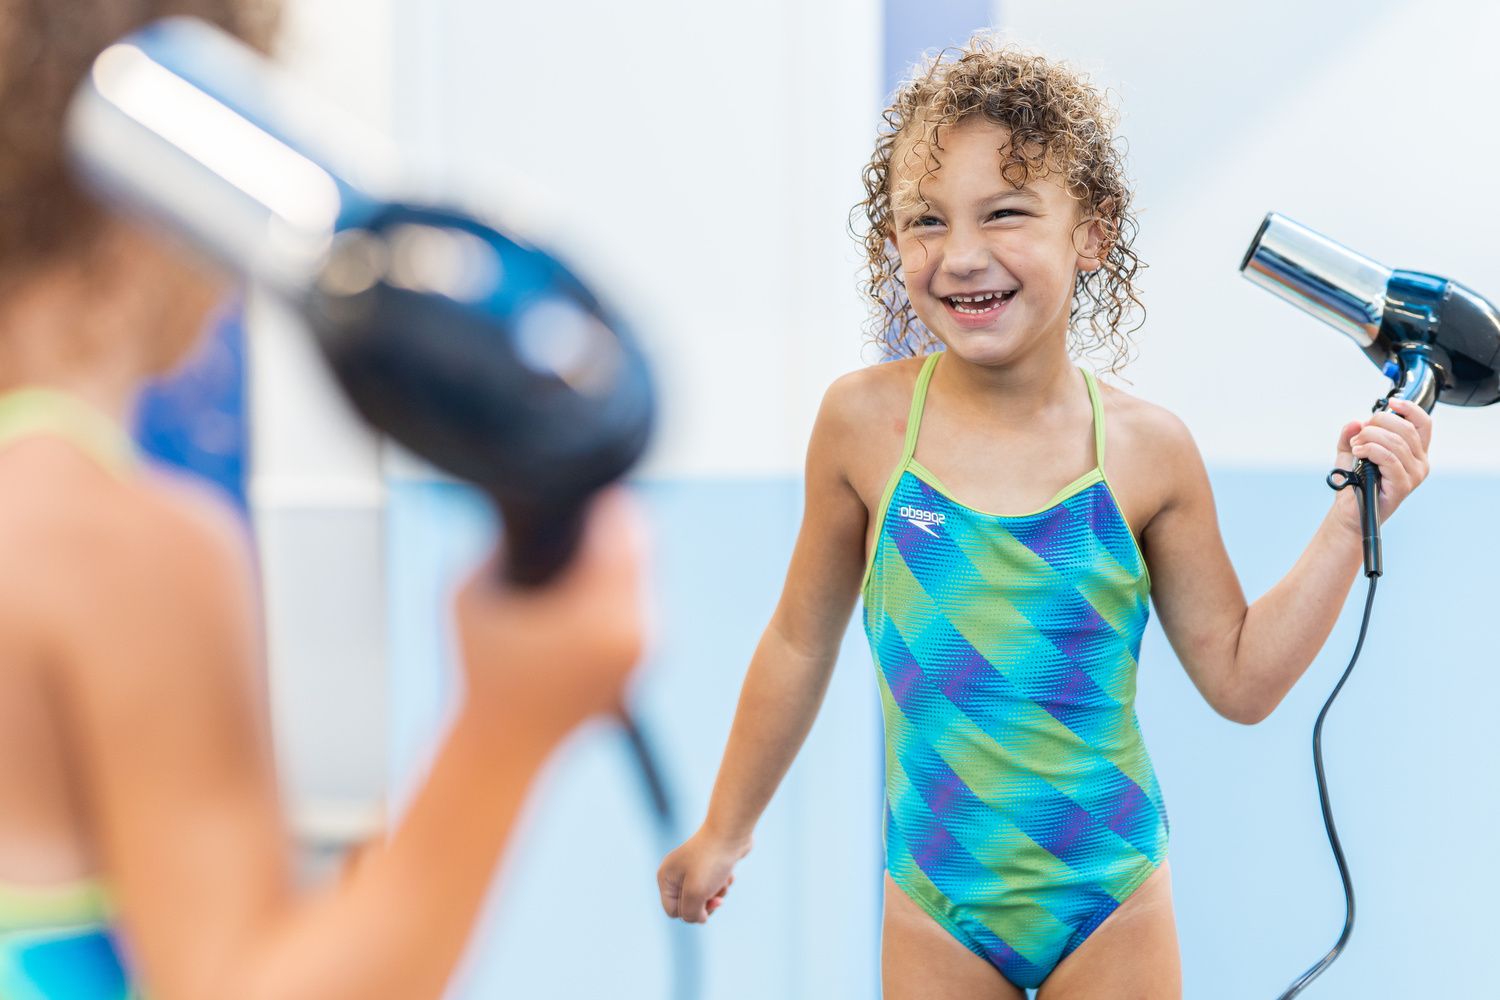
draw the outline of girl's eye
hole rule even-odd
[[[932,216],[923,216],[914,220],[909,224],[913,228],[925,227],[931,225],[941,225],[940,221]]]
[[[1000,209],[991,213],[991,218],[994,218],[1006,216],[1020,216],[1025,214],[1025,213],[1012,209]]]

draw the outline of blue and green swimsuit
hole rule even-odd
[[[876,667],[885,724],[886,764],[885,852],[891,880],[944,928],[1020,988],[1034,988],[1165,860],[1168,829],[1165,808],[1134,710],[1138,653],[1149,612],[1150,573],[1104,474],[1105,422],[1093,373],[1081,368],[1093,409],[1097,466],[1062,489],[1045,509],[1021,516],[994,515],[961,504],[914,456],[927,387],[941,354],[926,359],[915,386],[902,458],[889,480],[876,515],[880,526],[863,584],[865,628]]]

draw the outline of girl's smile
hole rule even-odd
[[[984,327],[1004,313],[1019,290],[1012,289],[1004,292],[982,292],[965,295],[944,296],[939,298],[955,323],[965,328],[975,329]]]

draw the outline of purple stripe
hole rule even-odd
[[[1001,734],[1014,736],[1012,727],[996,716],[995,707],[1008,698],[1014,698],[1002,674],[992,674],[991,690],[981,698],[967,700],[969,693],[962,684],[938,684],[917,659],[887,615],[878,651],[878,660],[897,705],[908,718],[917,719],[925,714],[920,702],[925,698],[944,697],[966,718],[1002,745],[1009,743]],[[1049,794],[1048,814],[1069,817],[1073,808],[1094,820],[1098,827],[1119,837],[1155,861],[1154,824],[1150,822],[1157,808],[1138,785],[1109,761],[1100,761],[1109,769],[1099,778],[1110,790],[1100,803],[1090,803],[1094,809],[1074,801],[1038,777],[1038,788]],[[1045,820],[1041,816],[1015,819],[1017,826],[1039,843],[1072,844],[1073,836],[1045,829]],[[923,778],[935,774],[952,773],[945,763],[928,763],[924,768]],[[968,786],[953,786],[951,791],[962,793]],[[1065,862],[1076,860],[1058,855]],[[933,807],[934,814],[946,815]]]
[[[1008,526],[1009,533],[1040,557],[1051,565],[1065,567],[1079,534],[1078,526],[1079,520],[1067,506],[1061,506],[1034,521],[1019,521]]]

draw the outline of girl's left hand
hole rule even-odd
[[[1349,422],[1341,431],[1336,459],[1338,468],[1352,469],[1357,458],[1374,462],[1380,473],[1378,512],[1382,524],[1401,503],[1427,477],[1429,466],[1427,451],[1431,437],[1432,417],[1416,403],[1392,398],[1389,410],[1376,411],[1367,422]],[[1335,505],[1355,535],[1362,535],[1359,501],[1354,487],[1338,491]]]

